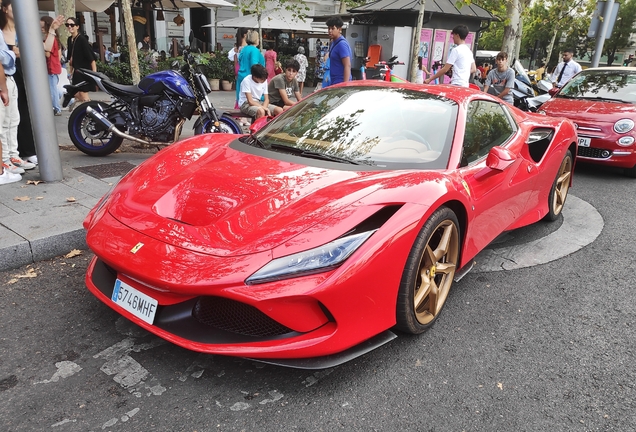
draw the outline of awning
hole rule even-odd
[[[234,7],[236,5],[225,0],[159,0],[154,3],[154,9],[178,9],[199,8]],[[112,5],[115,0],[75,0],[75,4],[76,12],[102,12]],[[38,0],[38,9],[41,11],[55,11],[54,0]]]
[[[453,0],[427,0],[425,7],[425,11],[446,15],[454,15],[480,18],[486,20],[492,20],[496,18],[489,12],[483,8],[473,3],[465,4],[458,8],[457,3]],[[420,0],[377,0],[377,1],[361,5],[348,10],[352,13],[377,12],[419,12]]]
[[[311,21],[295,18],[291,12],[283,9],[265,10],[261,15],[261,29],[271,29],[300,31],[311,32],[316,30],[311,25]],[[238,17],[216,23],[218,27],[235,28],[243,27],[246,28],[258,28],[258,19],[256,14],[251,14]],[[214,27],[213,23],[202,27]]]
[[[154,9],[171,9],[204,8],[231,7],[233,8],[237,5],[224,0],[159,0],[154,3]]]
[[[75,0],[75,8],[77,12],[102,12],[112,5],[111,4],[115,1],[113,0]],[[55,11],[55,4],[54,0],[38,0],[38,9],[41,11]]]

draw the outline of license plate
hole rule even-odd
[[[111,299],[114,303],[118,305],[137,317],[150,324],[153,324],[154,319],[158,304],[158,301],[134,288],[121,280],[117,279],[115,283],[114,290]]]
[[[590,147],[591,142],[591,138],[587,137],[578,137],[578,145],[582,147]]]

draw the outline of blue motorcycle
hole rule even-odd
[[[180,71],[170,70],[157,72],[146,76],[136,85],[121,85],[113,82],[104,74],[86,69],[78,69],[87,79],[76,85],[66,85],[65,103],[86,84],[95,85],[111,96],[112,102],[89,101],[75,107],[69,119],[68,129],[71,140],[78,149],[88,155],[95,156],[105,156],[117,150],[125,139],[149,146],[167,145],[178,140],[184,123],[194,115],[201,114],[194,125],[195,134],[212,133],[242,134],[242,128],[234,119],[225,114],[219,115],[208,97],[211,89],[205,75],[197,71],[194,57],[187,49],[183,54],[185,63]]]

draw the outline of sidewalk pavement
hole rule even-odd
[[[86,249],[85,234],[82,223],[86,215],[99,200],[124,174],[156,153],[156,149],[139,150],[134,147],[134,143],[125,141],[120,151],[104,157],[91,157],[76,150],[68,135],[67,126],[70,113],[65,110],[62,116],[54,117],[63,168],[63,181],[51,183],[41,182],[39,167],[25,172],[21,181],[0,186],[0,271],[16,268],[23,265],[65,254],[74,249]],[[217,91],[210,94],[211,101],[219,111],[234,109],[235,91]],[[193,135],[194,118],[183,126],[182,139]],[[103,92],[90,93],[93,100],[109,100],[109,96]]]

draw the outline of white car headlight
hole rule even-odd
[[[629,146],[633,144],[634,142],[634,137],[630,136],[623,136],[625,137],[621,137],[617,142],[619,145],[624,146]]]
[[[338,266],[343,262],[377,230],[372,230],[340,238],[322,246],[295,254],[275,259],[260,269],[246,280],[246,284],[257,284],[318,273],[330,270]]]
[[[626,133],[630,131],[634,128],[634,122],[630,119],[622,119],[617,121],[614,125],[614,131],[618,133]]]

